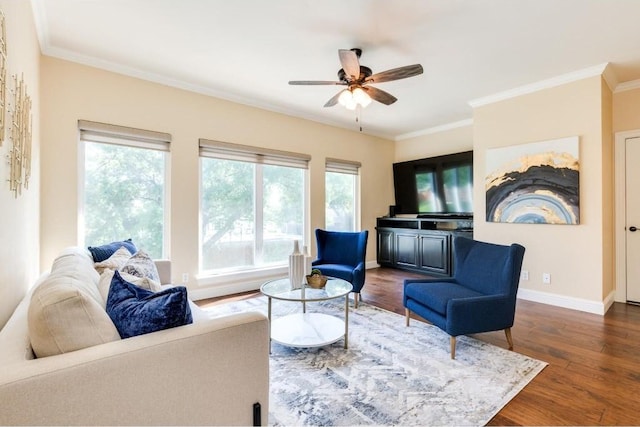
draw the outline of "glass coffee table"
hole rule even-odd
[[[344,349],[348,348],[348,319],[349,303],[348,296],[352,289],[352,285],[344,280],[330,277],[323,289],[316,289],[306,286],[301,289],[292,289],[288,278],[277,279],[264,283],[261,287],[261,292],[268,297],[268,316],[270,324],[270,336],[271,340],[287,346],[296,347],[317,347],[329,345],[344,338]],[[345,297],[344,314],[344,319],[331,315],[319,313],[307,313],[306,307],[307,303],[335,299]],[[272,320],[272,299],[294,302],[302,302],[302,312],[286,315]]]

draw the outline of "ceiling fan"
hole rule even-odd
[[[386,105],[391,105],[398,99],[385,91],[368,85],[372,83],[379,83],[397,80],[415,76],[423,73],[423,67],[419,64],[410,65],[392,69],[374,74],[370,68],[359,64],[359,59],[363,50],[357,48],[351,49],[339,49],[338,54],[342,68],[337,72],[339,81],[289,81],[289,85],[342,85],[348,87],[335,95],[325,103],[324,107],[330,107],[339,103],[350,109],[355,109],[358,104],[365,108],[372,99]]]

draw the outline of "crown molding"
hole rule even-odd
[[[618,84],[615,88],[614,93],[618,93],[637,89],[640,89],[640,79],[636,80],[634,80],[625,82]]]
[[[607,63],[604,70],[603,71],[602,76],[611,91],[614,92],[619,83],[617,76],[610,63]]]
[[[542,90],[559,86],[576,81],[595,76],[602,75],[608,67],[608,63],[604,63],[598,65],[579,70],[561,75],[534,83],[522,86],[506,91],[469,101],[469,105],[473,108],[475,108],[516,97],[536,92]],[[611,84],[607,79],[607,85]],[[610,74],[609,78],[612,78]]]
[[[49,32],[48,29],[46,15],[44,6],[42,4],[42,0],[30,0],[36,33],[39,43],[41,53],[50,44],[48,37]]]
[[[473,126],[473,119],[467,119],[455,122],[454,122],[425,129],[413,132],[402,134],[395,137],[395,141],[399,141],[413,138],[421,136],[426,135],[434,134],[446,131],[469,126]]]
[[[191,92],[255,108],[326,125],[393,141],[394,135],[386,133],[367,131],[358,132],[352,126],[345,123],[324,118],[311,114],[265,102],[252,98],[245,97],[176,79],[163,75],[146,71],[93,57],[82,55],[63,49],[46,46],[41,48],[43,55],[49,56],[110,72]]]

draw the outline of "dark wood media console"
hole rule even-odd
[[[473,221],[471,217],[450,217],[408,218],[387,217],[377,218],[377,263],[383,266],[421,272],[432,275],[441,275],[450,276],[452,272],[452,261],[453,237],[458,235],[473,239]]]

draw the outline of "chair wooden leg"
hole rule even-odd
[[[360,293],[354,293],[354,308],[358,309],[358,305],[360,297]]]
[[[408,328],[410,321],[410,312],[408,308],[405,308],[406,325]]]
[[[451,336],[450,339],[450,347],[451,347],[450,351],[451,355],[451,359],[455,359],[456,342],[456,338],[455,336]]]
[[[511,328],[507,328],[503,331],[505,331],[506,338],[508,343],[508,348],[509,350],[513,350],[513,341],[511,332]]]

